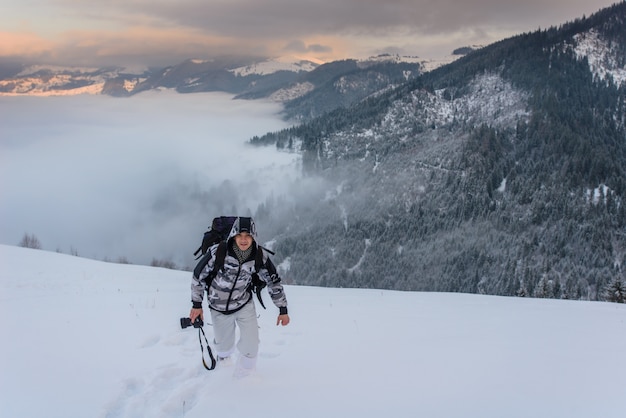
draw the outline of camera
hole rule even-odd
[[[184,329],[188,327],[193,325],[194,328],[201,328],[204,324],[201,318],[197,317],[195,321],[192,323],[190,317],[185,317],[187,318],[180,318],[180,320],[181,328]]]

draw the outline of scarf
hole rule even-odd
[[[247,259],[248,260],[251,254],[253,249],[253,245],[251,245],[246,251],[242,250],[237,246],[236,242],[233,241],[232,245],[232,249],[238,260],[240,264],[244,263]]]

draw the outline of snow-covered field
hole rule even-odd
[[[232,379],[232,365],[207,371],[202,367],[197,329],[180,329],[179,318],[189,314],[189,273],[142,266],[113,264],[56,253],[0,245],[0,417],[364,417],[550,417],[624,417],[626,386],[626,305],[605,303],[514,298],[459,294],[423,293],[286,286],[292,322],[288,327],[275,327],[277,311],[264,293],[268,311],[259,308],[262,341],[257,375],[241,380]],[[211,339],[212,327],[205,325],[205,331]]]

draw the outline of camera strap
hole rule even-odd
[[[216,360],[214,357],[203,329],[202,327],[198,327],[198,333],[202,356],[202,361],[205,369],[209,370],[213,370],[216,366]],[[202,341],[203,336],[206,344],[206,349],[210,358],[211,362],[211,366],[209,367],[206,362],[204,355],[204,347]]]

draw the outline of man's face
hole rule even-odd
[[[245,251],[252,245],[253,239],[252,237],[249,233],[245,232],[241,232],[234,237],[236,243],[240,250]]]

